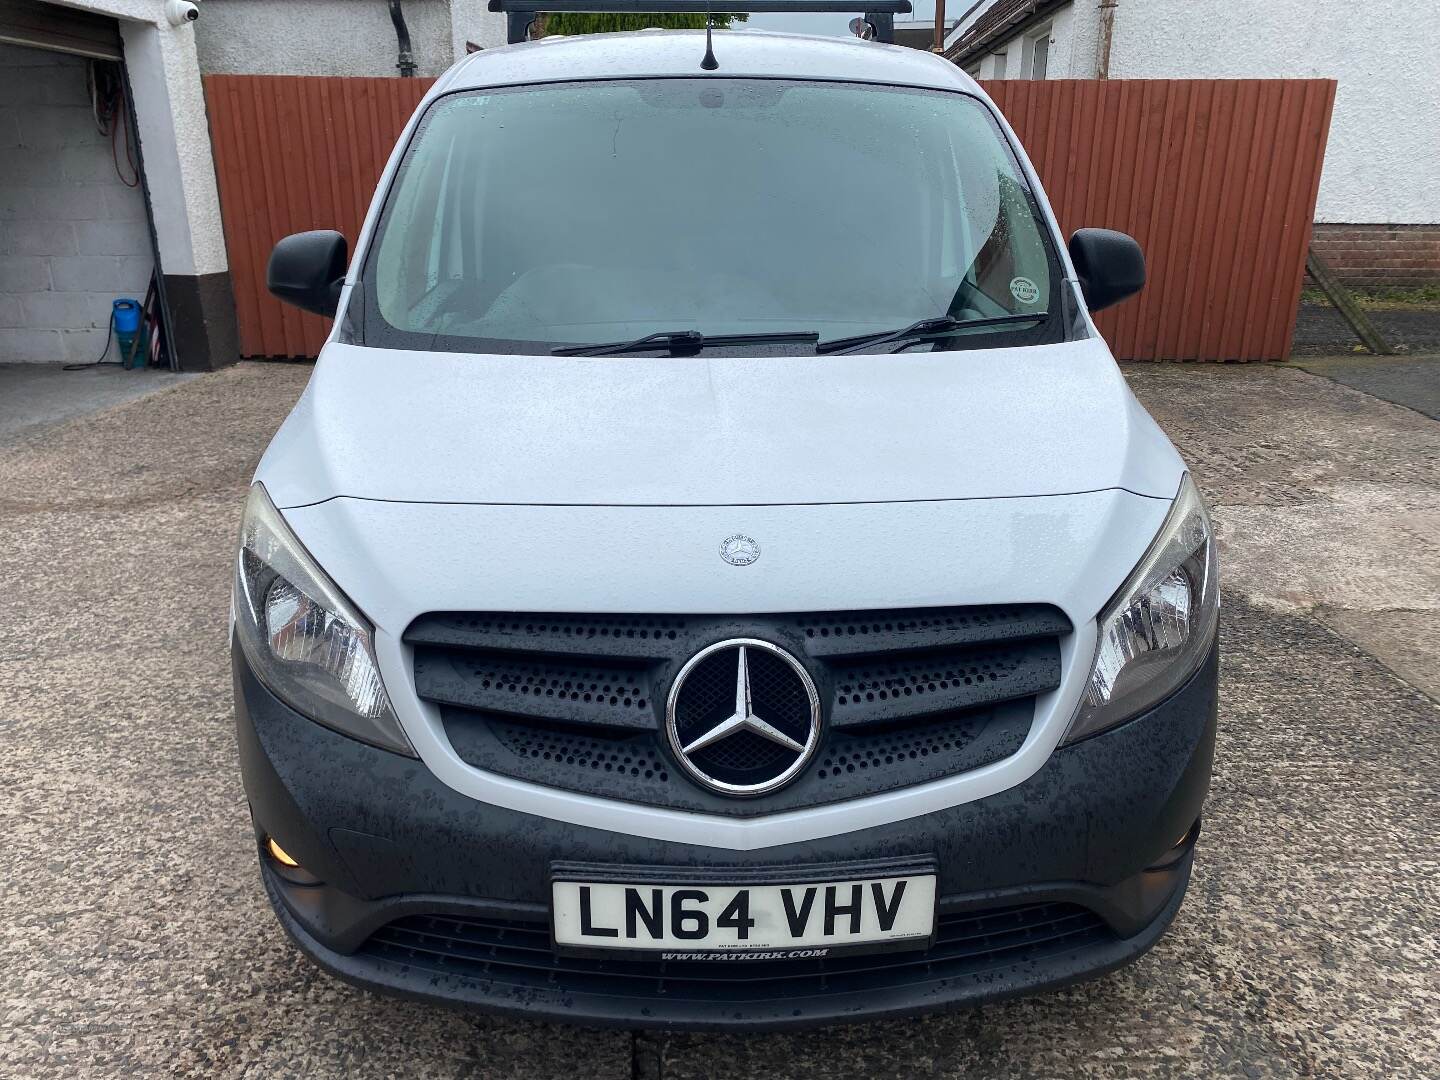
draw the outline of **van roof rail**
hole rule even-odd
[[[786,13],[863,12],[865,18],[874,28],[876,40],[893,43],[893,14],[909,14],[912,10],[911,0],[740,0],[736,3],[729,0],[489,0],[489,11],[506,13],[508,17],[507,40],[511,45],[527,40],[533,19],[540,13],[724,13]]]

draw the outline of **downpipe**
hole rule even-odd
[[[417,69],[413,57],[412,44],[400,0],[389,0],[389,10],[396,34],[398,45],[398,60],[396,65],[401,77],[415,77]]]
[[[1108,80],[1109,76],[1114,27],[1115,13],[1119,0],[1103,0],[1098,6],[1100,20],[1096,79],[1101,80]]]

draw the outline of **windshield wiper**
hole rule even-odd
[[[920,320],[900,329],[831,340],[817,345],[816,353],[847,353],[870,347],[901,341],[917,341],[942,337],[960,330],[1002,325],[1014,322],[1042,320],[1049,316],[1047,311],[969,319],[958,319],[949,315]]]
[[[778,344],[818,344],[819,332],[767,332],[721,335],[706,335],[694,330],[657,332],[631,341],[571,346],[552,349],[550,354],[560,356],[604,356],[636,351],[668,350],[677,355],[694,355],[705,348],[759,343]]]

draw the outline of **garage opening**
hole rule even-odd
[[[154,388],[153,371],[169,372],[173,365],[157,258],[118,25],[114,19],[38,3],[0,0],[0,433],[106,404]]]

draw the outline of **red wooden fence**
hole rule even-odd
[[[353,247],[380,174],[398,136],[433,79],[211,75],[204,80],[224,228],[237,312],[241,356],[316,356],[328,332],[330,321],[278,302],[266,290],[265,273],[270,251],[282,236],[309,229],[332,228],[342,231]]]
[[[1100,327],[1119,359],[1277,360],[1288,356],[1335,90],[1332,80],[1228,80],[1042,81],[1008,80],[985,84],[1034,160],[1064,230],[1100,225],[1134,234],[1148,254],[1149,282],[1140,296],[1098,316]],[[314,356],[324,339],[327,323],[271,299],[263,279],[270,248],[284,234],[311,228],[338,228],[354,241],[380,171],[402,126],[429,85],[429,80],[270,76],[207,76],[205,84],[243,356]]]
[[[1146,251],[1149,281],[1139,296],[1099,315],[1096,320],[1117,357],[1124,359],[1264,360],[1286,358],[1290,347],[1335,91],[1333,80],[1201,80],[1049,81],[1001,80],[985,85],[1030,154],[1064,230],[1098,225],[1131,233]]]

